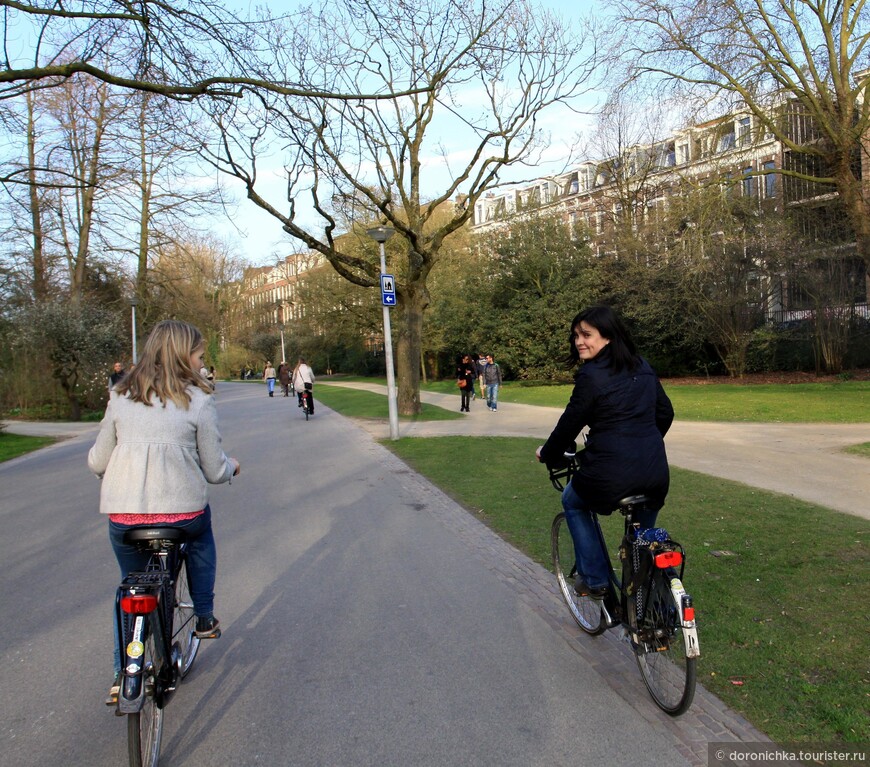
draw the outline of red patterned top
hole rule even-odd
[[[129,526],[156,525],[172,524],[178,522],[191,520],[202,514],[205,510],[194,511],[196,512],[173,514],[110,514],[109,518],[112,522]]]

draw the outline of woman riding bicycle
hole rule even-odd
[[[663,439],[673,420],[674,414],[671,403],[649,363],[639,355],[628,331],[610,307],[596,305],[581,312],[571,322],[569,368],[582,361],[570,400],[547,442],[535,452],[539,460],[549,465],[561,463],[565,452],[573,451],[576,439],[584,427],[590,427],[585,450],[578,454],[579,469],[562,493],[562,504],[574,544],[578,576],[574,587],[579,594],[601,599],[607,593],[610,570],[606,552],[601,547],[591,513],[610,514],[621,498],[644,493],[650,500],[646,510],[636,513],[634,519],[644,528],[653,527],[669,489],[669,470]]]
[[[172,526],[186,531],[188,543],[188,576],[196,620],[196,635],[201,638],[219,637],[219,622],[213,615],[216,552],[206,485],[227,482],[241,470],[239,462],[223,453],[212,391],[208,382],[199,374],[205,347],[201,333],[190,324],[168,319],[157,324],[144,345],[141,359],[117,386],[109,402],[95,443],[88,455],[88,467],[102,479],[100,512],[109,516],[109,535],[123,578],[131,571],[143,570],[150,555],[122,541],[128,528],[146,525]],[[108,696],[117,698],[120,669],[120,655],[115,630],[115,682]]]
[[[306,363],[304,358],[300,357],[293,371],[291,380],[298,397],[298,406],[302,408],[302,397],[303,391],[307,390],[309,393],[308,401],[309,413],[313,414],[313,395],[311,394],[315,377],[313,371],[310,366]]]

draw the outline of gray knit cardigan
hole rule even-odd
[[[111,396],[95,443],[88,454],[88,467],[102,480],[100,510],[102,514],[164,514],[187,513],[204,509],[208,502],[207,483],[218,484],[231,480],[234,467],[222,450],[214,397],[193,386],[187,388],[192,400],[186,410],[168,401],[164,407],[156,397],[150,407],[115,394]]]

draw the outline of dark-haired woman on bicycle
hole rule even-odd
[[[595,530],[591,512],[609,514],[624,497],[643,494],[649,498],[648,510],[635,515],[642,528],[653,527],[669,489],[669,471],[663,438],[675,417],[671,403],[649,363],[639,355],[628,331],[611,307],[594,306],[579,313],[571,323],[569,367],[581,363],[569,402],[547,442],[537,450],[537,459],[548,464],[558,464],[565,451],[571,451],[583,428],[589,427],[585,449],[578,454],[579,469],[562,493],[562,503],[574,544],[578,573],[575,588],[579,594],[601,599],[607,593],[610,567]]]
[[[188,323],[167,319],[155,325],[144,346],[141,359],[113,390],[96,441],[88,456],[88,466],[102,481],[99,511],[109,517],[109,536],[123,577],[146,566],[150,555],[123,541],[129,527],[156,525],[180,528],[188,534],[188,576],[196,619],[195,634],[202,639],[220,636],[219,623],[213,613],[216,555],[206,485],[227,482],[240,471],[239,461],[224,455],[211,386],[201,373],[205,343],[199,331]],[[115,664],[116,677],[106,703],[117,700],[121,664],[116,629]]]

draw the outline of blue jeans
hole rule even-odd
[[[562,494],[562,504],[566,517],[566,521],[574,543],[577,572],[588,587],[594,589],[609,585],[611,569],[608,554],[602,546],[592,514],[586,506],[569,481]],[[633,519],[643,528],[654,527],[657,515],[655,511],[645,510],[634,514]]]
[[[499,384],[486,384],[486,398],[488,407],[496,411],[497,405]]]
[[[273,378],[269,378],[267,379],[268,391],[270,396],[274,393],[275,385],[275,379]]]
[[[194,611],[197,616],[208,616],[213,614],[214,604],[214,588],[216,576],[216,547],[212,529],[210,507],[207,505],[203,513],[191,520],[174,523],[166,526],[185,530],[188,536],[187,557],[187,571],[190,593],[194,606]],[[123,542],[124,533],[130,527],[109,521],[109,537],[117,560],[120,567],[122,580],[131,571],[143,570],[147,565],[150,555],[147,551],[143,553],[134,546]],[[115,648],[115,673],[119,672],[121,667],[120,650],[118,645],[117,612],[113,608]]]

